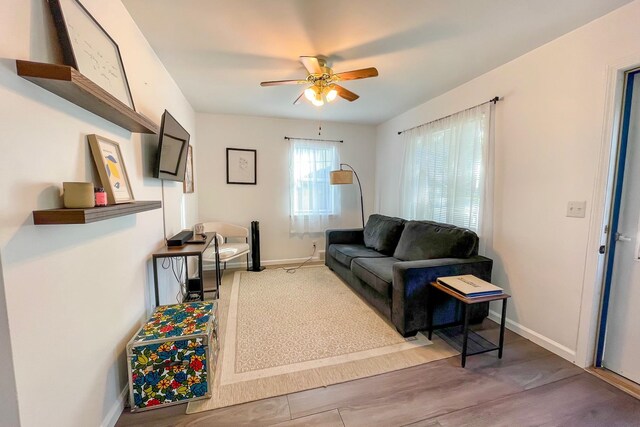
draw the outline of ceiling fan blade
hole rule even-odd
[[[337,91],[339,96],[349,101],[350,102],[352,102],[359,98],[359,95],[356,94],[339,85],[335,84],[333,86],[336,90]]]
[[[300,56],[300,60],[301,62],[310,74],[323,74],[323,71],[317,58],[310,56]]]
[[[369,78],[378,76],[378,71],[374,66],[369,68],[355,70],[339,73],[334,74],[335,77],[338,77],[339,80],[351,80]]]
[[[306,80],[280,80],[278,81],[269,81],[261,82],[260,85],[264,87],[265,86],[285,85],[288,84],[306,84],[309,82]]]
[[[304,97],[304,92],[302,92],[296,99],[293,103],[295,105],[299,104],[303,99]]]

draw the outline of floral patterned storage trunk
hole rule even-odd
[[[213,377],[218,350],[217,327],[217,302],[192,302],[157,307],[150,319],[127,344],[130,400],[131,410],[136,411],[210,397]]]

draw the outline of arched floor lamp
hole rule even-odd
[[[364,216],[363,199],[361,183],[357,174],[353,167],[345,163],[340,163],[340,170],[335,170],[330,172],[330,184],[333,185],[353,184],[353,175],[355,175],[359,187],[360,195],[361,214],[362,224],[363,229],[365,225]],[[350,168],[350,170],[344,170],[343,166]]]

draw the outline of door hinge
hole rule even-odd
[[[607,234],[609,231],[609,225],[605,225],[604,229],[604,233]]]

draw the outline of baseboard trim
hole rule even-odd
[[[506,320],[506,328],[528,339],[538,345],[573,363],[576,363],[576,353],[575,351],[540,334],[508,318]],[[501,314],[490,309],[488,318],[499,324],[501,320]]]
[[[261,261],[261,264],[267,266],[274,265],[293,264],[302,263],[309,260],[309,256],[304,258],[281,259],[279,260],[271,260]],[[316,255],[318,256],[311,257],[310,261],[314,262],[324,260],[320,256]]]
[[[127,384],[122,390],[117,399],[112,406],[103,420],[101,424],[102,427],[114,427],[123,411],[125,406],[125,402],[129,389]]]
[[[310,259],[308,256],[303,258],[280,259],[272,260],[261,260],[261,266],[285,265],[290,264],[300,264]],[[243,268],[247,265],[245,261],[240,261],[238,262],[231,262],[227,263],[227,268]],[[312,257],[310,261],[315,262],[324,260],[324,255],[325,251],[318,251],[315,256]],[[206,271],[215,270],[215,269],[208,266],[202,269]]]

